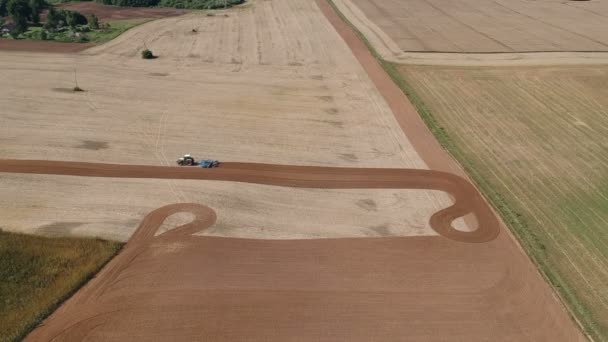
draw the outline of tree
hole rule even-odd
[[[0,0],[0,17],[3,17],[8,15],[9,14],[8,12],[7,5],[9,1],[10,0]]]
[[[54,7],[50,7],[46,20],[44,27],[44,28],[49,29],[56,29],[61,19],[61,17],[59,13]]]
[[[11,35],[18,35],[23,32],[27,31],[27,20],[31,15],[31,10],[28,4],[27,0],[10,0],[7,5],[7,10],[11,17],[15,26]]]
[[[65,21],[67,25],[73,28],[74,28],[78,25],[86,25],[88,22],[85,16],[80,13],[76,11],[64,11],[65,13]]]
[[[46,22],[44,26],[47,29],[53,30],[60,27],[64,24],[74,28],[79,25],[86,25],[88,22],[86,17],[80,13],[76,11],[62,10],[56,10],[55,8],[51,7],[48,12]]]
[[[28,4],[31,10],[30,17],[33,23],[38,24],[39,24],[40,20],[40,14],[46,6],[46,4],[44,0],[29,0]]]
[[[99,27],[100,27],[98,18],[95,14],[91,14],[88,20],[89,23],[89,27],[92,29],[99,29]]]

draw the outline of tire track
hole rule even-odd
[[[81,176],[94,177],[177,179],[230,181],[289,187],[339,189],[418,189],[437,190],[449,193],[454,200],[454,204],[433,214],[430,219],[430,225],[438,234],[453,240],[463,242],[489,242],[499,235],[499,222],[483,198],[467,180],[453,174],[441,171],[413,169],[336,168],[332,167],[298,166],[230,162],[222,164],[220,168],[206,169],[182,167],[152,166],[33,160],[0,160],[0,172]],[[461,231],[454,228],[451,223],[456,219],[465,216],[470,213],[474,213],[478,223],[477,229],[470,232]]]

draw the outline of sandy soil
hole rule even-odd
[[[371,22],[393,40],[400,50],[408,52],[535,52],[558,51],[608,51],[608,3],[601,1],[564,1],[554,0],[546,1],[504,0],[490,1],[462,0],[458,1],[446,0],[337,0],[336,3],[349,7],[355,12],[365,13],[365,20],[360,16],[365,26],[372,30]]]
[[[14,81],[0,85],[0,102],[4,122],[0,127],[0,157],[152,165],[172,165],[178,156],[187,152],[199,157],[250,162],[353,167],[427,168],[399,126],[391,110],[338,34],[322,15],[316,5],[303,0],[289,2],[265,1],[209,17],[200,13],[154,21],[132,29],[114,41],[87,51],[83,55],[35,54],[11,52],[0,53],[4,76]],[[61,177],[0,176],[3,193],[0,199],[3,228],[11,231],[69,233],[127,240],[140,217],[154,208],[174,202],[194,202],[208,205],[220,213],[217,224],[208,232],[215,235],[273,238],[359,237],[385,235],[435,235],[428,222],[432,214],[452,203],[446,195],[424,190],[371,190],[269,189],[256,185],[165,180],[160,182],[124,180],[112,184],[99,180],[78,181]],[[144,43],[161,58],[147,62],[138,57]],[[83,93],[70,93],[74,83],[74,68]],[[280,215],[281,220],[267,220]]]
[[[277,241],[191,236],[213,224],[217,215],[210,208],[196,204],[164,206],[148,214],[125,249],[93,280],[66,303],[28,337],[28,341],[118,340],[235,341],[446,341],[515,341],[582,341],[581,337],[565,317],[529,262],[505,233],[490,243],[476,244],[458,243],[439,237]],[[192,213],[196,218],[190,223],[155,236],[165,218],[180,212]]]

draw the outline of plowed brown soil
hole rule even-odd
[[[515,246],[506,242],[504,233],[496,240],[483,244],[466,244],[439,237],[275,241],[191,236],[196,232],[205,229],[215,222],[215,213],[205,206],[194,204],[175,204],[160,208],[147,215],[125,249],[93,280],[28,337],[28,341],[170,340],[205,341],[404,341],[453,340],[466,341],[491,340],[496,341],[551,340],[575,341],[580,337],[570,324],[563,325],[563,313],[555,310],[555,301],[542,283],[529,278],[534,271]],[[196,216],[192,222],[155,236],[165,218],[178,212],[190,212]]]
[[[16,40],[10,39],[0,39],[0,50],[15,51],[47,52],[52,53],[73,53],[82,51],[95,45],[91,43],[70,43],[47,41]]]

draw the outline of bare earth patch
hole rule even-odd
[[[70,341],[85,336],[89,339],[152,339],[191,340],[193,335],[216,341],[290,341],[294,340],[317,341],[443,341],[447,340],[478,341],[548,340],[582,341],[581,336],[564,317],[555,300],[535,273],[529,262],[505,233],[489,243],[458,243],[442,237],[415,237],[359,239],[273,240],[222,238],[198,235],[215,222],[216,214],[211,208],[196,204],[175,204],[159,208],[148,214],[123,251],[91,282],[68,301],[28,337],[27,341],[49,340]],[[161,224],[168,217],[186,213],[194,215],[192,223],[161,233]]]
[[[0,39],[0,52],[5,51],[25,51],[38,52],[61,53],[74,53],[83,51],[95,45],[91,43],[68,43],[48,41],[18,40],[8,39]]]

